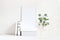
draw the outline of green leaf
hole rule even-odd
[[[45,23],[45,21],[42,22]]]
[[[46,20],[45,16],[43,19],[44,20]]]
[[[41,16],[41,14],[38,14],[38,16]]]
[[[47,16],[47,14],[44,14],[44,16]]]
[[[42,22],[42,17],[40,18],[38,18],[41,24]]]
[[[42,26],[44,26],[44,23],[42,23]]]
[[[44,21],[48,20],[50,20],[44,17],[43,20],[46,20]]]
[[[44,25],[47,26],[47,23]]]
[[[45,22],[45,26],[49,25],[48,21],[46,24]]]

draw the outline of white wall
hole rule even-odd
[[[14,34],[15,28],[15,23],[17,19],[18,19],[20,15],[19,14],[19,0],[0,0],[0,34]]]

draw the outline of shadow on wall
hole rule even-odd
[[[6,32],[8,32],[4,34],[11,35],[15,35],[15,33],[16,23],[13,24],[8,28]]]

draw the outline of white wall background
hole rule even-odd
[[[47,13],[49,17],[50,21],[49,19],[50,25],[48,27],[47,26],[44,32],[43,32],[41,37],[47,38],[51,38],[54,37],[52,38],[56,37],[60,37],[60,17],[59,19],[60,15],[60,0],[22,0],[23,7],[24,6],[30,6],[28,7],[35,6],[39,12],[40,10],[42,14],[43,13]],[[19,12],[18,14],[19,10],[19,0],[0,0],[0,31],[1,35],[2,33],[11,33],[11,31],[9,32],[7,31],[9,30],[14,30],[9,28],[14,26],[11,25],[14,24],[17,18],[18,20],[19,16]],[[13,35],[13,32],[12,33]]]
[[[14,34],[15,28],[15,23],[16,21],[19,17],[19,0],[0,0],[0,34]]]

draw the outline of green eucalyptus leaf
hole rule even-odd
[[[45,21],[42,22],[45,23]]]
[[[47,24],[44,25],[47,26]]]
[[[44,26],[44,23],[42,23],[42,26]]]
[[[45,16],[43,19],[44,20],[46,20]]]
[[[42,17],[40,18],[38,18],[41,24],[42,22]]]
[[[46,20],[50,20],[44,17],[43,20],[48,21]]]
[[[47,14],[44,14],[44,16],[47,16]]]
[[[41,14],[38,14],[38,16],[41,16]]]

